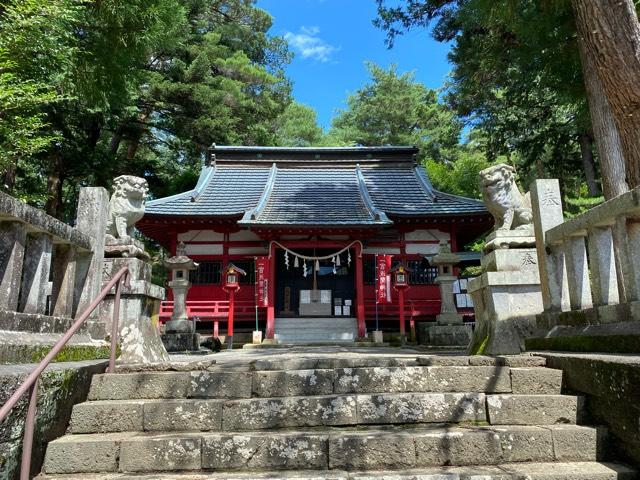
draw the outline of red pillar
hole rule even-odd
[[[356,286],[356,313],[358,328],[358,337],[363,338],[365,335],[366,328],[365,323],[364,291],[363,268],[362,246],[359,242],[355,244]]]
[[[401,343],[405,343],[406,339],[405,318],[405,311],[404,292],[404,288],[398,288],[399,308],[400,329]]]
[[[234,321],[235,299],[235,293],[234,289],[229,289],[229,310],[228,314],[227,335],[227,341],[228,349],[232,349],[233,345],[233,335]]]
[[[269,268],[268,291],[267,323],[265,339],[273,339],[275,331],[275,282],[276,260],[276,248],[275,244],[271,244],[269,251]]]

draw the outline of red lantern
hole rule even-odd
[[[401,342],[402,344],[406,343],[405,311],[404,293],[409,287],[408,277],[411,270],[401,263],[393,267],[390,271],[392,275],[393,283],[394,288],[398,291],[399,309],[400,332]]]
[[[235,293],[240,290],[239,275],[245,276],[246,272],[238,267],[230,263],[223,271],[223,289],[228,293],[229,301],[229,308],[227,330],[227,339],[228,349],[231,349],[233,344],[233,335],[235,303],[234,299]]]

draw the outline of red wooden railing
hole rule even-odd
[[[23,446],[20,475],[20,480],[29,480],[31,463],[31,455],[33,444],[33,438],[37,408],[37,390],[39,377],[55,357],[65,346],[86,320],[115,285],[115,298],[112,325],[109,366],[108,372],[115,372],[115,358],[118,335],[120,300],[123,281],[128,287],[129,273],[128,267],[124,267],[114,276],[82,314],[78,317],[70,328],[36,367],[0,409],[0,422],[4,421],[20,399],[26,392],[30,391],[28,408],[23,437]]]

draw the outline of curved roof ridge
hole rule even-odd
[[[377,208],[371,197],[366,185],[359,162],[356,166],[355,173],[357,181],[359,192],[365,206],[373,218],[374,220],[387,223],[393,223],[387,216],[385,212]]]
[[[262,193],[257,203],[253,208],[248,210],[244,213],[243,218],[238,222],[241,223],[255,221],[266,206],[271,196],[275,184],[278,171],[277,165],[274,161],[270,170],[269,176],[265,185]]]

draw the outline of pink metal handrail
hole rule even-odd
[[[20,399],[26,392],[30,392],[30,398],[24,430],[20,480],[29,480],[31,461],[31,455],[36,414],[38,381],[41,374],[72,337],[111,290],[115,286],[115,296],[110,347],[109,372],[115,372],[115,359],[118,334],[120,300],[123,281],[128,287],[129,273],[128,267],[124,267],[114,276],[93,301],[75,321],[69,329],[24,381],[0,409],[0,422],[4,421]]]

